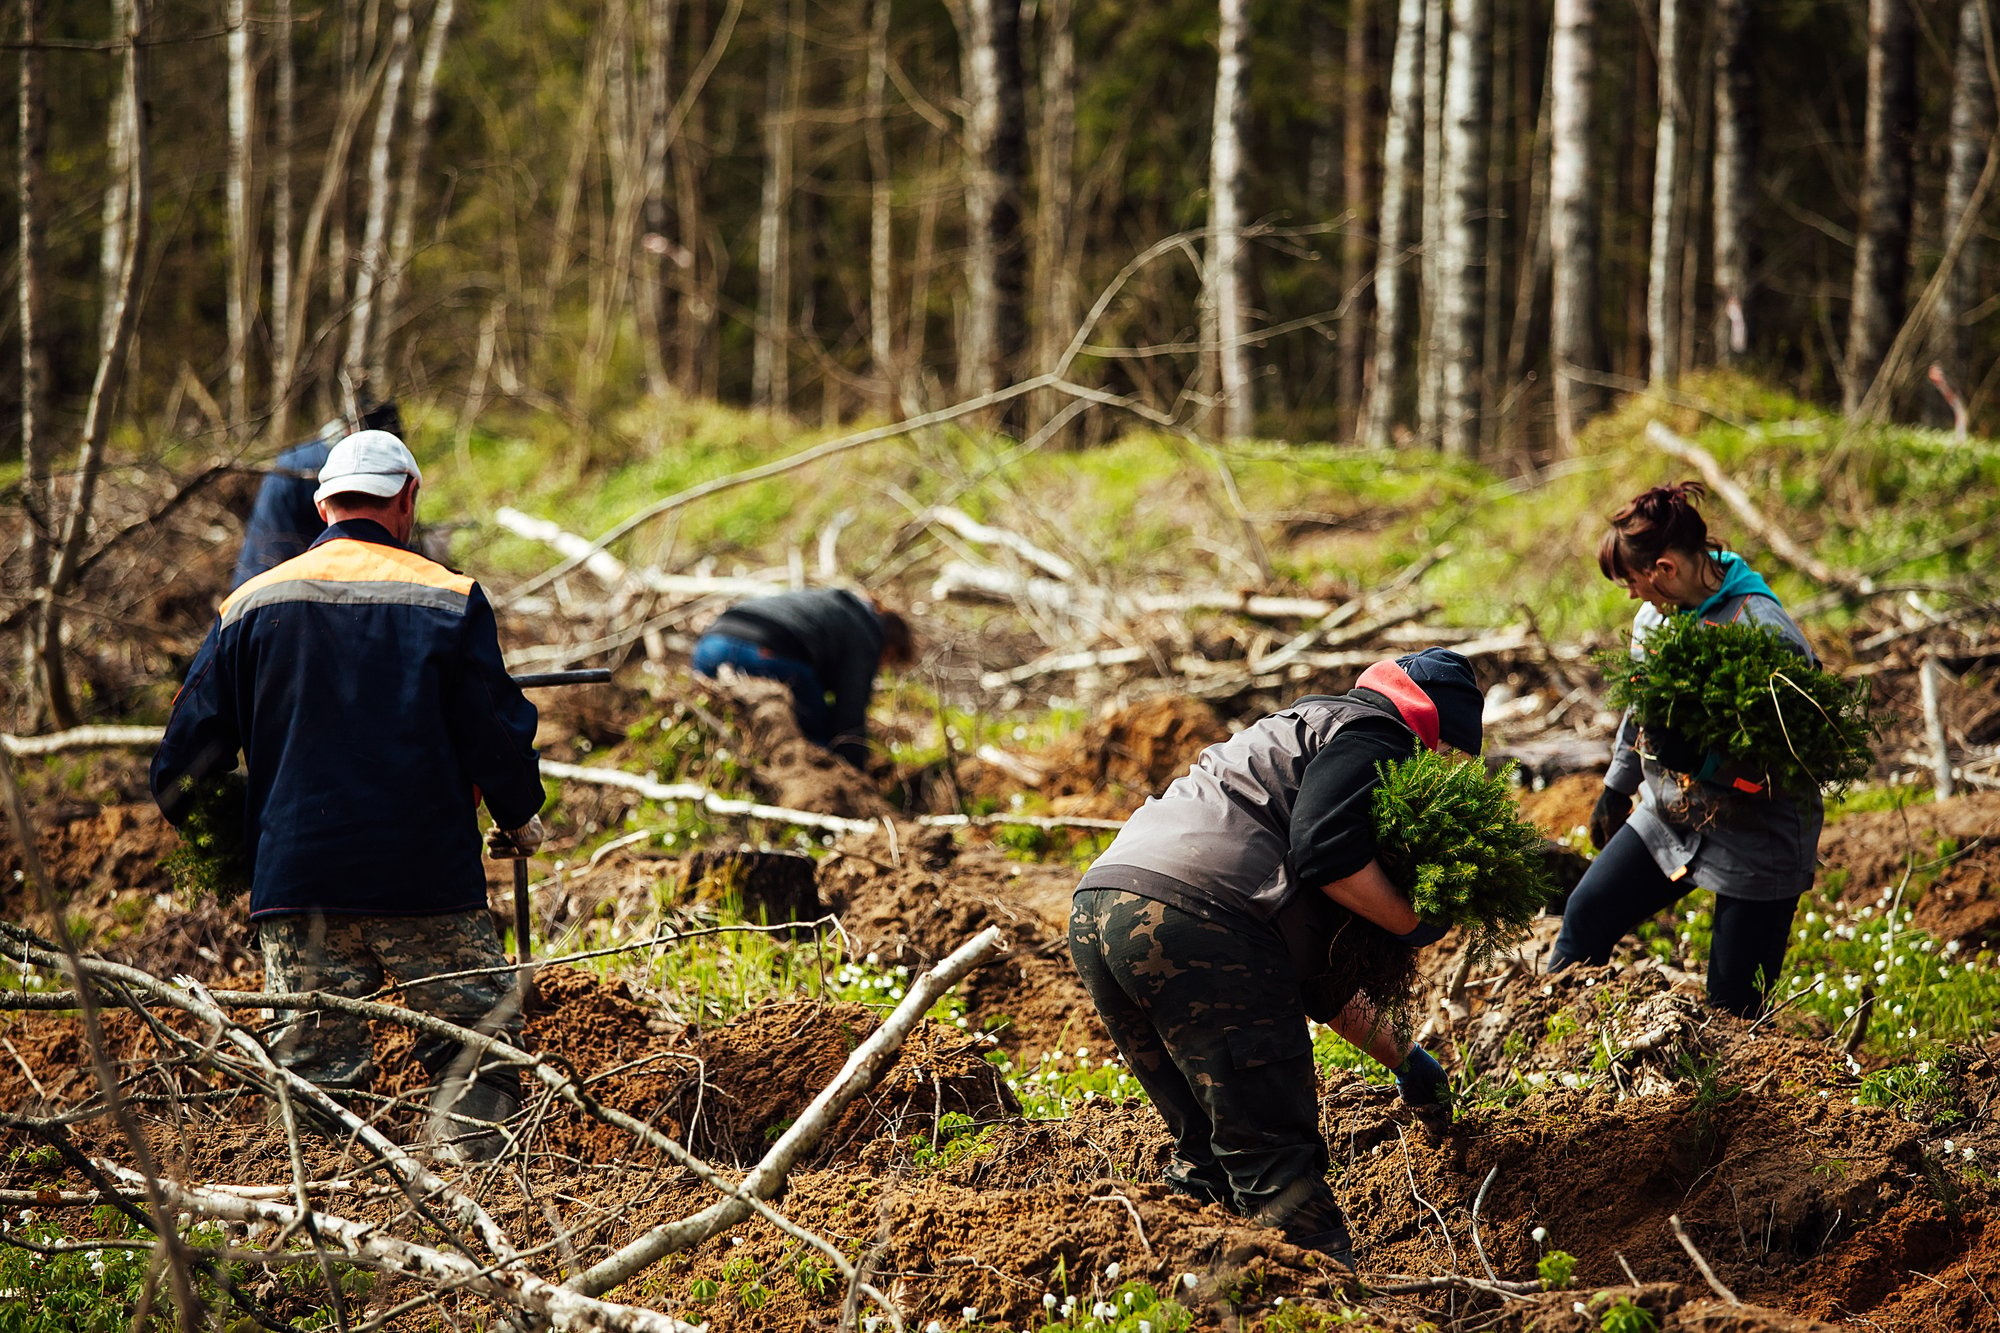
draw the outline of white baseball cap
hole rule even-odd
[[[314,494],[315,504],[342,493],[359,493],[385,498],[397,495],[410,479],[422,482],[421,470],[403,441],[389,431],[370,429],[348,435],[333,446],[326,461],[319,470],[319,485]]]

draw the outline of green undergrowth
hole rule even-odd
[[[1835,566],[1936,583],[1990,569],[2000,546],[1994,534],[1903,564],[1898,559],[2000,513],[2000,445],[1911,427],[1860,427],[1738,376],[1717,372],[1690,378],[1669,401],[1638,395],[1590,425],[1576,453],[1525,477],[1424,453],[1312,444],[1200,448],[1174,437],[1135,432],[1095,449],[1022,451],[1013,439],[957,428],[884,440],[761,482],[722,490],[644,525],[618,553],[682,570],[709,559],[719,571],[783,567],[794,548],[810,556],[823,529],[846,515],[836,554],[845,577],[878,579],[897,561],[898,534],[923,505],[952,504],[1071,560],[1083,581],[1126,588],[1147,583],[1243,586],[1259,582],[1243,525],[1247,514],[1280,577],[1311,586],[1373,588],[1447,542],[1454,548],[1421,585],[1441,621],[1471,626],[1518,622],[1524,602],[1551,638],[1610,633],[1630,619],[1625,592],[1599,576],[1593,557],[1607,515],[1640,489],[1692,473],[1646,441],[1646,425],[1656,418],[1713,452],[1773,521]],[[412,440],[426,468],[425,519],[472,521],[455,554],[486,578],[525,575],[553,563],[547,547],[499,533],[489,515],[508,503],[592,537],[663,497],[838,437],[713,404],[644,402],[599,424],[587,438],[552,418],[492,416],[461,445],[442,413],[418,413]],[[1819,591],[1769,558],[1718,501],[1707,506],[1717,536],[1744,551],[1790,604]],[[1241,514],[1219,480],[1225,464],[1241,501]]]

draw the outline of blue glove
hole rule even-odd
[[[1418,925],[1408,932],[1392,936],[1397,942],[1412,948],[1421,948],[1437,942],[1447,934],[1449,927],[1426,922],[1420,919]]]
[[[1444,1068],[1420,1046],[1412,1045],[1404,1062],[1392,1071],[1400,1097],[1407,1104],[1419,1107],[1439,1107],[1449,1110],[1452,1100],[1449,1080]]]

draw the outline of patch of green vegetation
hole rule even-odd
[[[242,774],[233,771],[199,784],[182,784],[190,800],[179,831],[179,844],[160,860],[176,891],[192,902],[205,898],[227,899],[249,891],[253,868],[252,857],[244,839],[246,783]]]
[[[1024,1119],[1067,1119],[1076,1107],[1102,1098],[1114,1102],[1147,1102],[1145,1092],[1114,1051],[1093,1063],[1090,1047],[1077,1047],[1074,1053],[1056,1050],[1043,1051],[1029,1069],[1004,1051],[990,1052],[986,1058],[997,1067],[1021,1106]]]
[[[1872,1071],[1863,1077],[1855,1098],[1861,1106],[1891,1107],[1903,1118],[1915,1123],[1942,1126],[1955,1123],[1963,1117],[1952,1096],[1949,1077],[1941,1066],[1928,1060],[1913,1063],[1890,1065]]]
[[[1563,1250],[1550,1250],[1537,1260],[1537,1275],[1545,1290],[1563,1290],[1570,1286],[1574,1278],[1577,1261],[1573,1255]]]
[[[1621,1297],[1605,1309],[1601,1317],[1599,1326],[1603,1333],[1657,1333],[1659,1326],[1656,1317],[1643,1307],[1636,1304],[1628,1297]]]
[[[1194,1326],[1192,1312],[1145,1281],[1128,1280],[1095,1299],[1085,1300],[1073,1295],[1058,1298],[1053,1292],[1043,1296],[1044,1315],[1030,1326],[1038,1333],[1183,1333]],[[968,1319],[977,1319],[976,1311],[969,1311]],[[1115,1275],[1117,1266],[1113,1264],[1107,1271]]]
[[[920,1171],[939,1171],[992,1151],[992,1126],[980,1127],[969,1114],[949,1111],[939,1118],[934,1141],[931,1131],[921,1131],[911,1137],[911,1166]]]

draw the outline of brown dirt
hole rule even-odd
[[[1844,898],[1851,902],[1869,901],[1894,891],[1907,874],[1915,904],[1915,925],[1943,940],[1958,939],[1970,944],[2000,942],[2000,792],[1977,792],[1940,803],[1925,802],[1906,809],[1849,814],[1829,825],[1821,841],[1823,861],[1845,872]]]
[[[1205,747],[1228,738],[1233,731],[1209,703],[1183,696],[1164,693],[1112,711],[1022,762],[1044,775],[1036,790],[1047,799],[1053,813],[1088,817],[1123,818],[1185,771]],[[1003,769],[976,762],[967,764],[962,782],[974,795],[1001,796],[1019,790],[1018,778]]]

